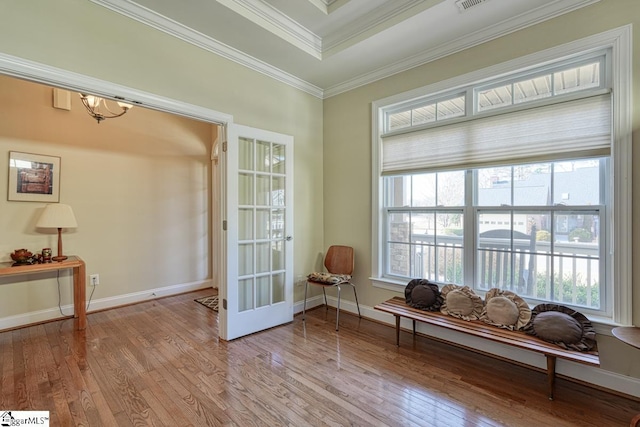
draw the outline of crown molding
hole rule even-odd
[[[348,3],[351,0],[307,0],[325,14],[327,15],[331,13],[340,7]]]
[[[328,15],[329,13],[329,4],[328,0],[308,0],[311,4],[320,10],[323,14]]]
[[[464,36],[409,58],[361,75],[341,83],[324,89],[324,99],[328,98],[417,67],[512,33],[573,11],[600,1],[601,0],[583,0],[578,2],[571,0],[559,0],[549,6],[544,6],[532,11]]]
[[[262,61],[170,19],[128,0],[89,0],[94,3],[170,35],[227,59],[319,98],[323,97],[322,89],[291,74],[270,65]]]
[[[322,52],[325,58],[326,56],[344,49],[359,41],[364,37],[373,35],[389,27],[397,22],[405,14],[415,8],[421,11],[428,9],[445,0],[394,0],[393,2],[387,3],[383,6],[373,10],[361,18],[354,24],[343,28],[327,36],[322,39]]]
[[[269,4],[262,0],[216,0],[220,3],[256,24],[302,50],[306,53],[318,59],[322,59],[322,39],[318,36]]]
[[[396,19],[414,8],[420,6],[422,11],[445,0],[395,0],[373,10],[362,17],[357,21],[323,38],[315,34],[263,0],[216,0],[220,3],[256,24],[302,50],[306,53],[318,59],[322,59],[328,55],[344,49],[356,42],[363,37],[376,33],[394,23]],[[334,10],[329,7],[338,7],[346,4],[349,0],[344,0],[340,3],[332,2],[325,0],[309,0],[315,5],[325,4],[326,14]]]
[[[551,4],[483,29],[390,65],[360,75],[333,86],[323,89],[242,52],[139,5],[130,0],[90,0],[92,2],[206,50],[317,97],[323,99],[334,96],[414,68],[469,48],[501,37],[522,29],[573,11],[600,1],[601,0],[558,0]]]

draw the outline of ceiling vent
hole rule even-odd
[[[480,5],[480,4],[489,1],[487,0],[457,0],[455,3],[458,7],[461,13],[475,6]]]

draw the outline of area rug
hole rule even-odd
[[[218,297],[219,296],[215,295],[214,296],[210,296],[196,299],[193,301],[195,301],[217,312],[218,310]]]

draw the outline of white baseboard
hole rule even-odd
[[[324,304],[323,296],[321,295],[308,298],[306,304],[306,308],[307,310]],[[294,314],[303,313],[304,301],[299,301],[301,302],[294,303]]]
[[[417,332],[466,347],[478,350],[520,363],[546,370],[546,359],[542,355],[469,335],[440,327],[417,322]],[[557,358],[556,372],[557,374],[599,387],[638,398],[640,398],[640,379],[624,375],[598,368],[564,360]],[[360,304],[361,316],[387,324],[395,328],[395,316],[375,309],[371,307]],[[355,302],[341,299],[341,309],[357,315],[357,308]],[[401,327],[412,331],[412,321],[408,319],[401,319]],[[327,301],[330,306],[337,307],[337,297],[327,296]],[[320,295],[318,306],[324,302]]]
[[[212,287],[212,280],[207,280],[181,284],[158,288],[127,294],[104,298],[97,300],[87,301],[89,304],[88,312],[106,309],[177,294],[189,292]],[[0,330],[10,329],[31,324],[53,320],[62,318],[58,307],[53,307],[48,309],[30,312],[17,315],[0,318]],[[74,309],[72,304],[61,306],[62,310],[64,316],[73,315]],[[91,291],[88,287],[87,292],[88,299]]]

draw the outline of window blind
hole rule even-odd
[[[386,175],[416,171],[422,171],[504,164],[525,160],[539,161],[565,158],[609,155],[611,150],[611,93],[486,117],[405,133],[382,137],[382,172]]]

